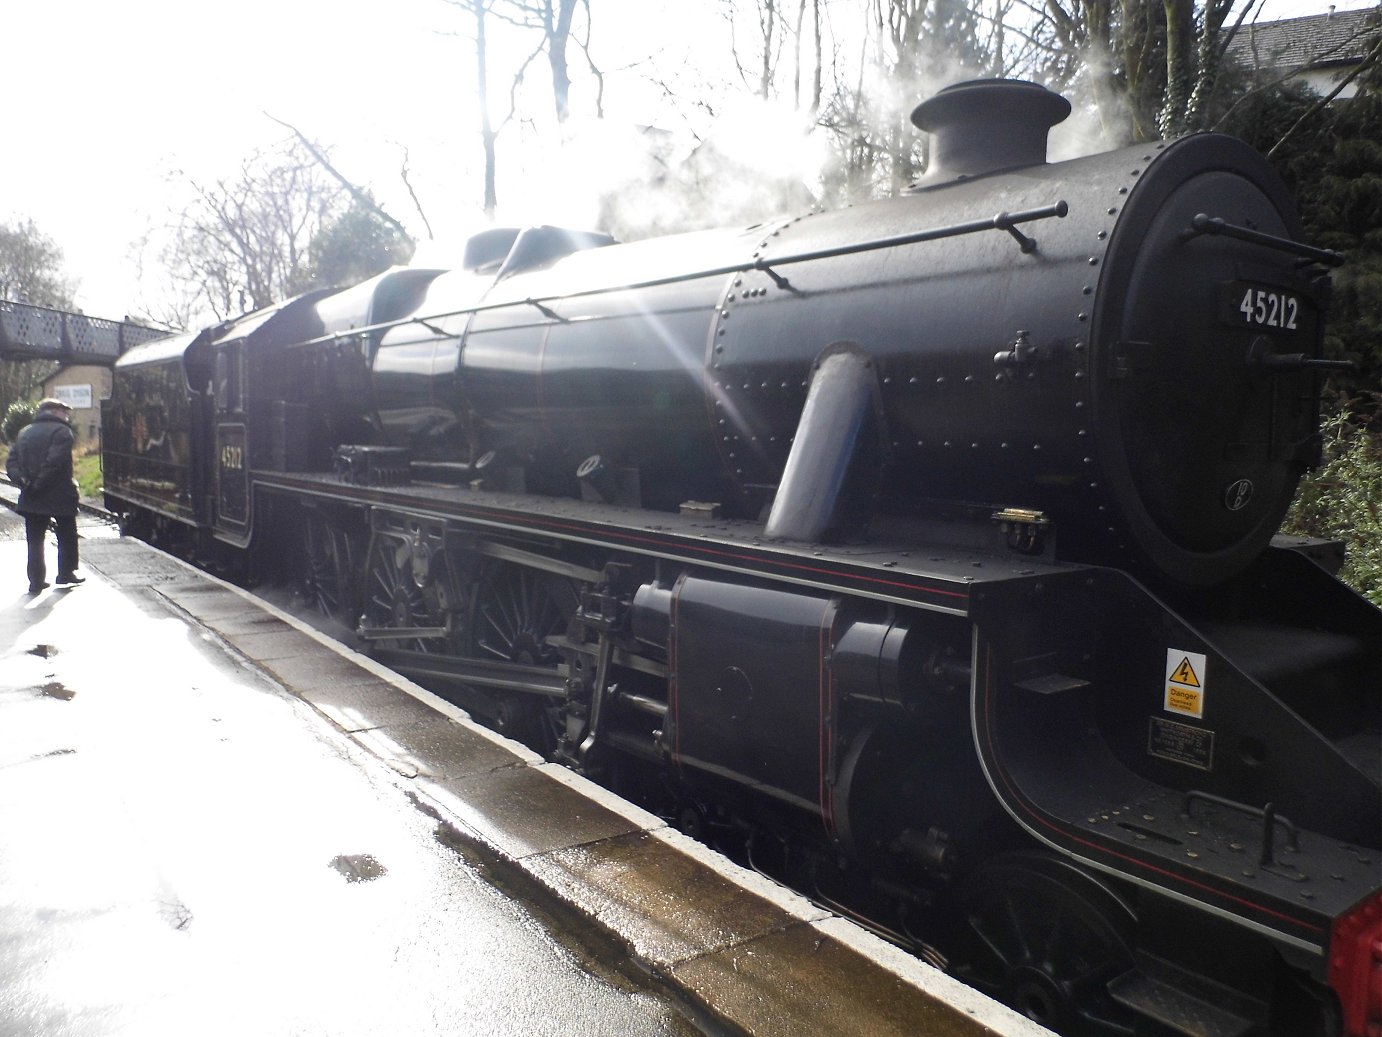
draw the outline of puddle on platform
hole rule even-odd
[[[39,690],[42,695],[64,701],[71,701],[75,696],[75,692],[58,682],[49,682],[41,687]]]
[[[387,875],[387,869],[372,856],[365,854],[359,855],[343,855],[335,857],[330,863],[331,867],[345,877],[348,882],[366,882]]]

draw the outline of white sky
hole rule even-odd
[[[143,308],[135,243],[180,204],[177,169],[203,180],[234,176],[243,157],[286,136],[263,112],[269,112],[331,147],[342,172],[373,187],[395,215],[421,231],[398,179],[402,142],[409,146],[412,176],[439,239],[458,241],[478,224],[478,134],[470,44],[446,31],[468,31],[461,12],[439,0],[241,0],[225,5],[187,0],[9,0],[0,23],[4,52],[0,62],[0,220],[32,219],[61,249],[81,307],[93,315],[115,317]],[[669,71],[728,46],[722,36],[708,36],[720,0],[591,0],[606,70],[653,58]],[[528,197],[542,202],[526,213],[511,205],[503,218],[581,222],[583,200],[562,192],[571,170],[526,169],[529,190],[519,189],[512,164],[501,172],[501,200]],[[606,98],[614,124],[659,123],[666,118],[649,92],[611,85]],[[1321,13],[1331,5],[1325,0],[1266,0],[1265,18]],[[1375,0],[1334,0],[1340,10],[1369,6]],[[507,71],[493,68],[491,83],[502,91]],[[597,166],[601,159],[598,145],[586,155]]]

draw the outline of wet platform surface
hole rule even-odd
[[[23,595],[23,540],[0,541],[0,575],[15,591],[0,594],[0,1034],[233,1033],[286,1034],[683,1034],[1038,1035],[1046,1032],[802,898],[737,867],[604,790],[471,723],[461,711],[273,608],[143,545],[90,528],[81,546],[87,585]]]

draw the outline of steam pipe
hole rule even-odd
[[[767,537],[817,542],[843,525],[840,506],[851,472],[860,466],[859,454],[866,449],[869,420],[877,407],[878,384],[872,360],[855,346],[840,345],[827,352],[816,368],[765,529]]]

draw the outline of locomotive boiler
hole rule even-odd
[[[934,136],[928,173],[902,197],[794,219],[633,243],[549,227],[478,235],[459,270],[393,270],[352,289],[319,292],[124,356],[106,415],[107,501],[132,522],[205,558],[241,559],[258,574],[291,569],[308,600],[347,624],[381,661],[440,689],[503,729],[664,812],[681,826],[880,931],[1064,1034],[1371,1035],[1382,1023],[1382,947],[1381,614],[1327,571],[1328,545],[1273,539],[1300,474],[1315,460],[1324,311],[1335,254],[1304,243],[1287,193],[1261,157],[1238,141],[1211,133],[1051,165],[1044,142],[1069,103],[1035,84],[988,80],[951,87],[918,107],[913,120]]]

